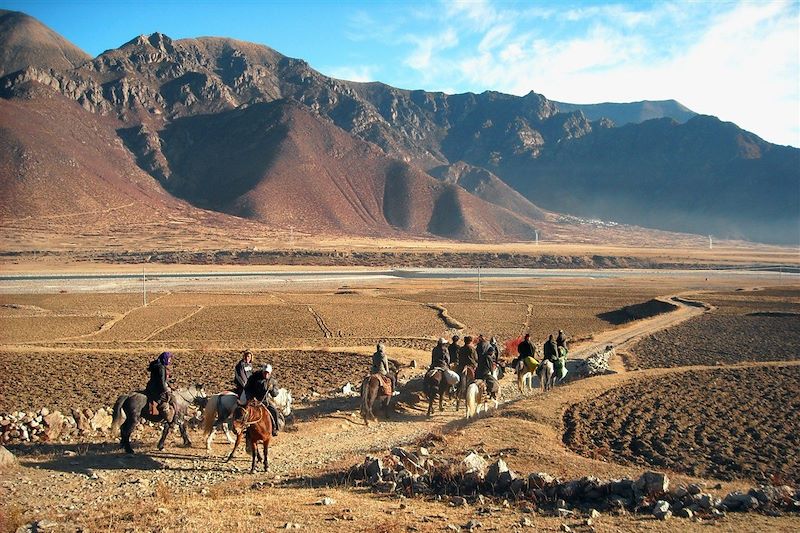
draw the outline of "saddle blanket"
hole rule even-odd
[[[426,373],[426,377],[432,377],[436,372],[441,371],[444,373],[444,377],[445,381],[448,385],[453,386],[457,384],[460,380],[460,376],[455,372],[451,370],[446,368],[437,367],[431,369]]]
[[[372,375],[379,380],[381,387],[381,395],[392,396],[393,391],[392,390],[392,382],[389,377],[382,374],[377,373]]]
[[[537,366],[538,368],[539,363],[534,357],[528,356],[523,359],[523,363],[528,373],[529,372],[536,372]]]

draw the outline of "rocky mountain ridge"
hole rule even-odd
[[[47,86],[91,112],[120,121],[119,134],[141,168],[160,181],[165,188],[200,207],[208,207],[203,198],[191,196],[210,182],[183,169],[175,180],[178,153],[184,161],[192,160],[191,144],[180,146],[187,139],[175,133],[181,120],[238,111],[253,118],[246,108],[282,101],[295,103],[322,122],[379,148],[380,156],[409,166],[415,173],[426,172],[496,205],[512,210],[532,228],[532,221],[546,213],[537,204],[582,217],[603,218],[664,229],[775,242],[800,242],[800,149],[774,146],[731,124],[698,115],[682,123],[666,118],[618,126],[601,114],[612,105],[568,107],[533,92],[521,97],[494,92],[455,95],[398,89],[379,83],[356,83],[325,77],[302,60],[289,58],[265,46],[223,38],[172,39],[157,33],[140,37],[71,68],[35,62],[0,79],[0,95],[8,99],[23,98],[31,83]],[[692,113],[675,102],[642,103],[638,108],[616,106],[617,122],[673,110],[685,119]],[[246,217],[265,213],[265,209],[235,208],[231,205],[214,207]],[[469,165],[471,179],[446,178],[453,165]],[[204,191],[204,196],[226,197],[224,180],[216,184],[222,192]],[[472,239],[465,226],[445,234]],[[241,180],[260,184],[259,171]],[[461,203],[443,203],[441,209],[460,209]],[[504,238],[494,230],[483,238]],[[335,159],[316,165],[326,170]],[[326,215],[318,219],[326,223],[336,217]],[[507,236],[515,239],[533,229]],[[703,193],[687,199],[690,190]],[[337,231],[350,227],[333,224]],[[457,212],[446,219],[458,220]]]

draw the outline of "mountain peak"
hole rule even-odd
[[[46,69],[66,70],[74,68],[91,59],[89,55],[34,18],[20,12],[5,10],[0,10],[0,76],[20,70],[30,66]]]

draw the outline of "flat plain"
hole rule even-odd
[[[492,458],[503,457],[517,472],[545,471],[562,478],[638,476],[645,469],[665,470],[676,483],[699,482],[721,493],[776,478],[797,483],[796,436],[800,431],[795,418],[774,416],[797,400],[797,314],[800,310],[800,287],[770,273],[748,277],[695,275],[621,275],[599,278],[532,278],[484,280],[479,297],[475,280],[368,280],[229,290],[153,291],[146,308],[136,293],[0,294],[0,321],[26,325],[5,330],[0,351],[0,411],[109,405],[119,393],[145,386],[147,363],[164,349],[174,352],[176,386],[202,382],[210,394],[229,388],[234,365],[243,349],[253,350],[257,364],[272,363],[280,383],[292,390],[297,402],[291,430],[281,434],[271,448],[271,474],[242,474],[247,458],[221,464],[216,454],[226,453],[225,440],[217,436],[214,455],[207,456],[195,429],[193,448],[179,448],[173,438],[164,453],[155,451],[155,430],[144,426],[135,436],[139,454],[131,459],[118,452],[111,434],[80,443],[16,444],[10,447],[20,459],[19,476],[1,481],[0,488],[8,497],[2,511],[19,524],[44,518],[91,530],[109,527],[137,530],[203,528],[214,531],[230,527],[216,509],[236,504],[243,497],[261,513],[241,513],[234,522],[239,529],[267,529],[295,522],[310,530],[437,530],[475,518],[486,528],[510,529],[525,515],[521,501],[486,515],[476,505],[457,510],[446,503],[413,498],[401,502],[360,489],[301,484],[296,479],[322,479],[363,460],[364,454],[384,454],[393,446],[431,445],[431,453],[457,457],[476,450]],[[538,346],[560,327],[573,338],[573,353],[580,356],[611,339],[622,339],[611,375],[571,382],[544,395],[518,396],[509,377],[503,382],[506,403],[496,414],[466,422],[448,401],[444,412],[427,419],[420,395],[403,396],[393,418],[365,428],[358,417],[358,399],[338,393],[345,383],[357,384],[367,370],[375,342],[384,341],[391,357],[425,370],[436,337],[483,333],[505,342],[529,330]],[[719,521],[664,524],[633,516],[602,516],[597,530],[706,530],[711,524],[724,529],[787,530],[800,526],[797,516],[730,515]],[[621,324],[602,318],[626,306],[677,295],[708,304],[708,309],[685,307],[662,316]],[[551,530],[576,522],[538,514],[531,517],[537,528]],[[311,504],[326,495],[339,502],[327,511]],[[745,340],[755,333],[770,350],[753,350]],[[464,328],[456,328],[441,317],[441,309]],[[70,327],[52,328],[52,319],[61,320]],[[251,489],[265,481],[270,490]],[[89,469],[103,481],[86,478]],[[59,491],[44,490],[56,480]]]

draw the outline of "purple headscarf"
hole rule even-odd
[[[173,355],[169,352],[164,352],[159,355],[159,360],[164,366],[168,366]]]

